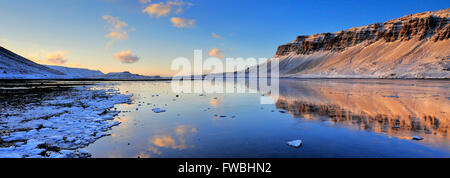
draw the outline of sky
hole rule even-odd
[[[0,0],[0,45],[16,53],[41,64],[86,68],[100,70],[105,73],[126,71],[146,75],[170,76],[178,72],[170,69],[171,63],[177,57],[193,58],[194,50],[201,49],[204,57],[215,56],[220,58],[239,57],[269,58],[274,55],[278,45],[290,42],[298,35],[308,35],[316,33],[333,32],[384,21],[410,14],[442,9],[450,7],[450,0],[375,0],[358,1],[354,0],[329,1],[273,0]]]

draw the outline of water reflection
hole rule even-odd
[[[448,157],[450,152],[450,140],[447,133],[449,124],[450,98],[450,81],[404,80],[300,80],[280,79],[279,97],[275,97],[267,93],[191,93],[174,93],[169,82],[113,82],[119,91],[133,95],[133,103],[115,106],[122,112],[116,119],[123,123],[109,131],[112,137],[103,137],[86,148],[96,157],[202,157],[373,157]],[[305,143],[299,150],[286,146],[286,141],[301,138]],[[261,96],[271,99],[274,104],[260,104]],[[254,91],[258,91],[245,84],[234,83],[234,88],[246,87]],[[156,107],[167,110],[163,113],[155,113],[151,110]],[[424,137],[423,141],[411,141],[413,135]],[[279,109],[287,112],[275,112]]]
[[[448,131],[450,116],[450,101],[448,97],[450,93],[448,90],[450,83],[441,81],[437,82],[429,81],[388,81],[390,80],[377,81],[351,80],[353,81],[335,80],[284,80],[280,82],[280,96],[276,101],[276,107],[285,110],[294,117],[315,120],[327,121],[333,124],[349,126],[363,130],[387,134],[401,138],[410,139],[412,135],[419,135],[427,137],[426,142],[438,144],[437,142],[444,142],[441,144],[448,144]]]
[[[181,125],[176,127],[174,131],[175,137],[171,135],[157,135],[152,138],[149,140],[154,146],[168,148],[181,150],[185,149],[189,147],[193,147],[193,145],[188,145],[186,142],[186,137],[187,137],[194,133],[198,132],[198,129],[196,128],[185,125]]]

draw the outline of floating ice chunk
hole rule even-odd
[[[75,140],[75,138],[71,137],[66,138],[66,141],[69,142],[74,142]]]
[[[86,88],[74,88],[69,95],[58,96],[44,101],[39,105],[27,105],[23,112],[17,113],[13,110],[5,110],[6,114],[12,115],[8,119],[8,132],[2,131],[1,141],[15,141],[14,145],[10,147],[0,147],[0,157],[20,157],[33,158],[52,157],[56,158],[67,157],[88,157],[91,155],[87,151],[83,154],[72,151],[94,142],[99,137],[109,135],[104,133],[113,126],[118,124],[118,121],[113,123],[105,122],[105,120],[112,120],[120,111],[110,111],[115,104],[122,103],[131,102],[130,97],[133,95],[122,95],[119,93],[105,93],[112,90],[96,90],[86,90]],[[45,150],[46,146],[62,150],[58,152]],[[20,131],[31,127],[32,130],[26,131]],[[4,129],[3,124],[0,128]]]
[[[53,123],[49,122],[47,122],[43,124],[43,127],[47,128],[51,128],[53,125]]]
[[[65,158],[66,156],[66,155],[58,153],[52,152],[54,153],[51,153],[49,157],[52,158]]]
[[[53,135],[55,136],[51,136],[50,138],[57,141],[62,140],[63,140],[63,136],[59,135]]]
[[[101,119],[106,120],[111,120],[115,117],[114,116],[110,114],[107,114],[101,117],[103,118]]]
[[[112,126],[116,126],[120,124],[120,122],[118,121],[116,121],[112,123]]]
[[[412,140],[423,140],[424,138],[417,136],[412,136]]]
[[[109,134],[102,132],[98,132],[97,134],[96,132],[96,136],[95,134],[96,138],[104,137],[102,136],[106,136]]]
[[[26,137],[27,133],[22,131],[20,132],[16,132],[12,133],[9,137],[7,136],[2,136],[2,139],[5,141],[23,140],[26,140],[27,139],[27,135]]]
[[[82,154],[89,154],[89,152],[85,149],[78,149],[78,152]]]
[[[59,152],[66,155],[70,155],[74,154],[74,151],[73,150],[62,150]]]
[[[22,158],[22,156],[16,153],[0,153],[0,158]]]
[[[22,147],[26,147],[35,148],[39,145],[44,144],[44,142],[33,139],[31,139],[27,141],[27,144],[22,146]]]
[[[37,134],[38,131],[36,130],[30,130],[28,133],[28,135],[32,135]]]
[[[99,118],[97,118],[92,121],[96,122],[101,122],[105,119]]]
[[[287,145],[298,148],[302,145],[302,140],[295,140],[287,142]]]
[[[151,110],[156,113],[166,112],[166,110],[158,108],[155,108]]]

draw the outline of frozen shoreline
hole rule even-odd
[[[90,157],[90,154],[82,148],[109,134],[105,133],[114,126],[121,124],[117,121],[113,121],[114,117],[120,113],[114,109],[114,104],[127,103],[131,102],[131,95],[120,94],[117,90],[97,84],[92,86],[75,87],[66,90],[48,94],[49,96],[37,101],[24,101],[24,105],[19,107],[13,106],[6,108],[0,109],[0,158],[40,158],[44,157],[57,158]]]

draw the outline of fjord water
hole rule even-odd
[[[111,136],[101,138],[86,148],[95,157],[174,157],[178,158],[193,157],[283,157],[291,158],[300,157],[450,157],[450,140],[448,133],[450,122],[450,80],[412,80],[338,79],[331,80],[319,79],[298,80],[290,79],[281,79],[280,83],[279,98],[273,97],[275,104],[259,104],[262,95],[271,97],[269,93],[234,93],[212,94],[184,93],[176,94],[172,92],[171,85],[169,81],[154,81],[110,82],[123,93],[133,94],[133,103],[116,105],[117,109],[123,111],[116,119],[123,123],[109,131]],[[299,149],[288,146],[285,142],[301,138],[303,144]],[[166,112],[158,113],[152,112],[153,108],[165,108]],[[412,136],[419,136],[425,139],[419,141],[412,140]]]

